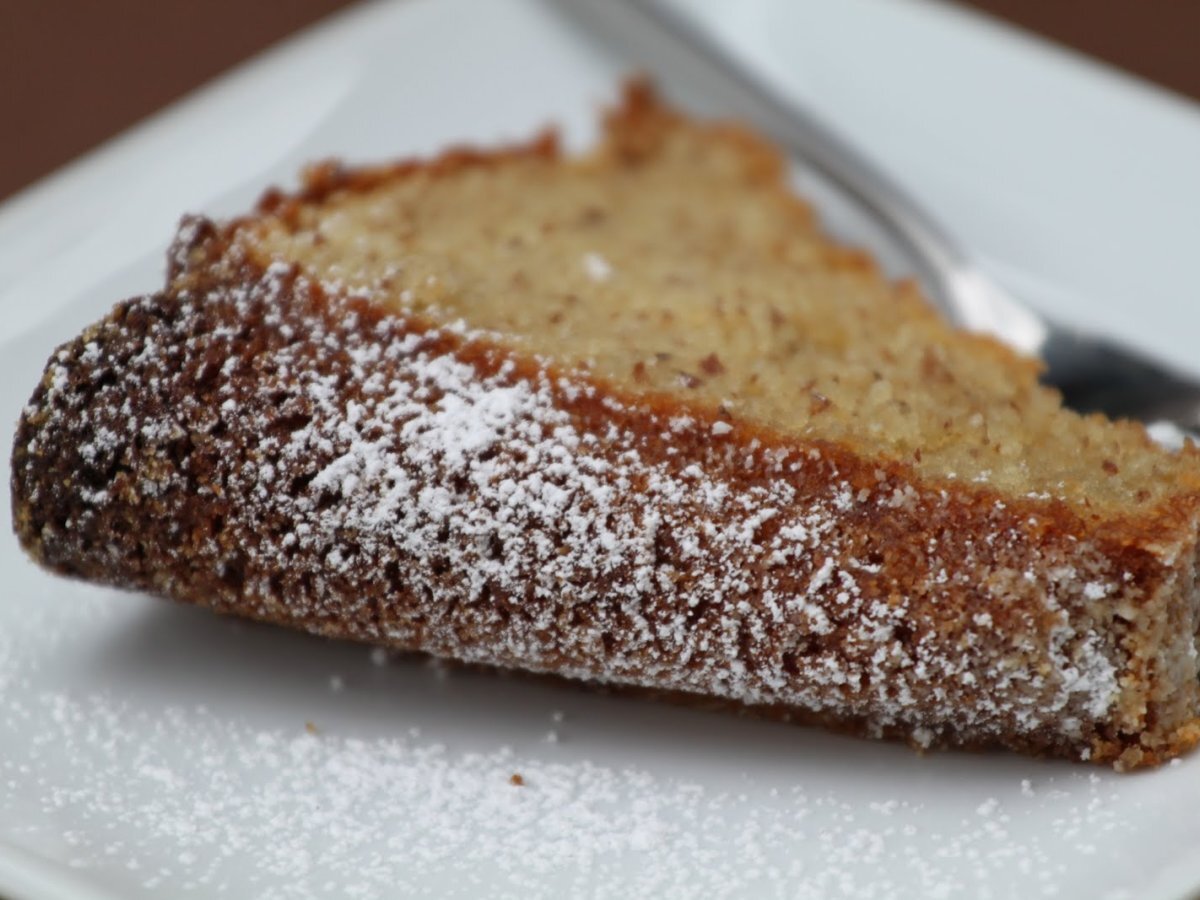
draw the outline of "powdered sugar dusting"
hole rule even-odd
[[[45,402],[51,413],[95,436],[81,451],[83,467],[112,473],[111,459],[136,451],[151,461],[132,470],[156,475],[94,489],[61,540],[78,542],[122,498],[156,498],[168,527],[160,553],[179,557],[170,504],[204,502],[221,528],[199,546],[184,541],[183,559],[213,571],[202,597],[167,568],[152,575],[155,590],[290,621],[310,630],[359,637],[455,658],[857,718],[870,734],[901,734],[920,746],[1051,731],[1073,744],[1107,714],[1118,689],[1112,649],[1081,614],[1090,594],[1129,591],[1087,546],[1052,549],[1001,503],[988,513],[986,543],[948,529],[917,556],[902,547],[913,530],[964,515],[949,495],[922,498],[909,485],[882,471],[848,482],[835,452],[734,441],[735,425],[686,415],[664,419],[598,391],[582,375],[520,367],[503,351],[462,329],[416,328],[401,316],[380,316],[358,301],[322,298],[288,266],[274,265],[258,283],[135,303],[122,323],[142,320],[149,332],[96,398],[75,396],[57,376]],[[1006,630],[987,627],[977,608],[1016,617],[1023,603],[1039,611]],[[120,543],[77,551],[104,554],[105,571],[120,571]],[[1054,553],[1063,561],[1021,578],[1030,556]],[[147,420],[122,411],[149,392],[135,407],[165,411]],[[181,434],[192,454],[176,465]],[[1074,572],[1093,571],[1085,589]]]
[[[606,258],[597,252],[587,252],[582,259],[582,266],[587,277],[593,281],[602,283],[608,281],[613,275],[613,267]]]

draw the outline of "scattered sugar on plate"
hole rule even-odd
[[[88,684],[53,690],[33,676],[63,644],[44,633],[39,654],[28,656],[18,634],[0,636],[0,807],[12,812],[0,826],[0,841],[65,848],[63,859],[78,875],[115,888],[119,896],[251,896],[268,898],[434,896],[544,897],[585,896],[862,898],[1006,896],[1004,885],[1020,885],[1024,896],[1071,895],[1080,868],[1107,864],[1107,847],[1142,828],[1129,803],[1117,805],[1119,780],[1063,766],[1035,793],[1029,777],[925,794],[866,770],[862,779],[829,774],[800,759],[792,777],[762,776],[752,764],[733,779],[737,758],[697,768],[619,763],[589,736],[589,720],[572,711],[579,730],[569,745],[549,749],[541,738],[557,734],[568,713],[552,706],[532,711],[524,745],[472,736],[470,750],[455,744],[436,723],[397,719],[369,737],[347,732],[320,691],[291,727],[265,727],[220,711],[218,703],[154,706]],[[420,662],[398,661],[429,687],[437,676]],[[1108,897],[1131,896],[1117,878]],[[928,757],[931,780],[940,761],[961,757]],[[86,603],[74,628],[87,631]],[[371,688],[355,680],[357,700]]]
[[[993,815],[999,807],[1000,801],[994,797],[990,797],[978,806],[976,810],[977,814],[985,817]]]
[[[976,892],[1013,864],[1046,876],[1045,888],[1055,888],[1067,870],[1067,858],[1001,824],[996,796],[978,804],[979,823],[931,834],[917,805],[893,797],[863,808],[832,793],[813,795],[807,785],[781,791],[783,802],[765,803],[757,788],[731,794],[688,779],[666,779],[635,768],[616,768],[593,762],[551,763],[500,745],[488,753],[463,753],[411,731],[404,737],[369,739],[339,736],[324,728],[258,729],[194,710],[170,708],[160,723],[106,695],[45,694],[36,703],[53,706],[58,716],[32,709],[41,730],[35,743],[56,748],[51,757],[8,758],[0,762],[0,782],[25,769],[43,784],[41,802],[53,820],[79,822],[72,848],[73,866],[135,869],[142,860],[172,858],[174,865],[136,881],[147,894],[167,894],[188,882],[201,895],[225,892],[221,886],[244,883],[246,867],[258,897],[320,896],[317,884],[335,883],[341,893],[366,898],[402,895],[473,896],[485,885],[489,896],[693,896],[699,884],[712,896],[882,897],[903,896],[953,897]],[[1060,823],[1075,854],[1095,853],[1093,834],[1103,826],[1119,827],[1102,793]],[[114,854],[107,845],[112,827],[132,836]]]

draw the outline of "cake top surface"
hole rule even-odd
[[[231,244],[263,266],[286,261],[333,291],[364,295],[387,307],[491,333],[505,345],[588,373],[628,396],[670,396],[684,408],[701,408],[796,439],[826,441],[911,467],[923,478],[989,485],[1006,494],[1042,499],[1061,498],[1086,515],[1143,514],[1200,490],[1200,453],[1162,451],[1139,425],[1064,411],[1057,393],[1037,384],[1038,366],[984,337],[958,333],[940,319],[911,285],[889,283],[864,253],[834,245],[821,232],[810,210],[787,190],[785,165],[775,151],[736,126],[696,124],[662,107],[644,87],[634,87],[608,119],[604,143],[588,157],[563,159],[550,139],[495,154],[454,151],[430,163],[346,172],[330,167],[314,170],[300,196],[265,200],[259,214],[229,225]]]

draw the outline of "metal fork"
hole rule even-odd
[[[1020,302],[980,272],[955,240],[909,195],[814,114],[776,92],[677,7],[654,0],[550,0],[552,5],[655,79],[661,90],[686,106],[734,116],[761,131],[841,189],[887,231],[912,260],[931,300],[950,321],[967,329],[990,332],[1023,353],[1040,356],[1046,365],[1043,381],[1061,390],[1067,405],[1082,412],[1101,411],[1110,416],[1173,423],[1188,432],[1200,432],[1200,384],[1114,342],[1054,324]]]

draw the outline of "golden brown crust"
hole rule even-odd
[[[263,273],[245,264],[185,293],[131,301],[56,355],[20,426],[14,453],[13,507],[20,540],[41,563],[57,571],[314,631],[503,665],[735,700],[782,717],[930,744],[1003,745],[1022,750],[1147,765],[1180,752],[1197,740],[1191,718],[1154,735],[1152,684],[1137,685],[1151,711],[1122,722],[1117,704],[1095,705],[1118,670],[1131,671],[1119,618],[1097,618],[1080,579],[1054,579],[1054,566],[1088,567],[1095,584],[1110,576],[1128,603],[1148,602],[1170,573],[1163,561],[1134,543],[1096,532],[1063,504],[998,498],[988,490],[915,484],[902,466],[858,458],[842,447],[792,441],[746,426],[713,440],[713,411],[685,410],[693,422],[678,430],[664,424],[686,412],[668,398],[637,399],[513,356],[503,348],[386,315],[365,302],[332,298],[289,273]],[[457,359],[485,389],[468,402],[522,383],[550,393],[555,427],[604,438],[592,446],[600,492],[614,492],[602,514],[644,525],[646,478],[677,479],[698,461],[708,484],[739,498],[787,485],[797,516],[762,517],[762,502],[743,512],[668,491],[656,499],[667,530],[617,556],[613,568],[568,566],[577,583],[514,597],[511,587],[538,581],[530,566],[547,564],[503,547],[479,547],[462,520],[431,542],[403,548],[376,542],[356,502],[313,484],[355,448],[318,439],[345,426],[347,410],[368,399],[354,360],[366,354],[385,383],[419,382],[435,360]],[[435,454],[390,462],[392,468],[456,493],[462,509],[493,502]],[[534,476],[518,459],[530,449],[510,435],[477,451],[521,485]],[[821,537],[775,572],[762,551],[804,524]],[[1044,668],[1053,655],[1056,629],[1067,629],[1059,650],[1070,670],[1019,683],[1004,662]],[[685,551],[694,534],[743,526],[758,519],[752,542],[711,538],[700,558]],[[521,525],[551,542],[550,556],[574,554],[569,534],[538,519]],[[454,567],[486,568],[489,559],[505,571],[474,590]],[[465,387],[441,383],[405,416],[437,415],[439,394]],[[313,406],[312,378],[338,388],[328,415]],[[318,438],[290,457],[285,438],[314,425]],[[406,439],[402,431],[369,435],[402,456]],[[731,568],[749,575],[746,590],[723,597]],[[306,522],[326,533],[316,542],[286,541]],[[773,618],[771,593],[803,601]],[[1027,565],[1039,566],[1025,584],[1009,583]],[[653,553],[644,585],[636,557]],[[331,552],[359,559],[350,567],[330,559]],[[199,247],[202,258],[221,257],[212,247]],[[276,470],[264,491],[262,467]],[[635,451],[638,466],[620,462]]]
[[[128,302],[55,354],[20,423],[13,452],[14,527],[30,555],[52,570],[312,631],[467,660],[740,704],[770,715],[930,746],[1000,746],[1134,767],[1160,763],[1200,740],[1195,658],[1197,501],[1181,495],[1149,514],[1097,517],[1059,500],[1014,496],[980,485],[924,479],[911,464],[871,457],[855,446],[788,436],[672,394],[638,395],[583,373],[515,353],[494,339],[386,311],[364,299],[328,292],[288,266],[264,267],[243,255],[236,239],[252,218],[222,226],[187,220],[172,251],[167,291]],[[359,190],[414,172],[443,174],[525,155],[555,154],[552,138],[496,155],[456,150],[437,161],[350,172],[329,165],[313,171],[297,197],[268,196],[260,207],[278,216],[339,190]],[[610,123],[608,152],[637,160],[670,114],[638,91]],[[777,179],[778,157],[751,136],[728,129],[747,145],[747,178]],[[852,254],[837,265],[869,265]]]

